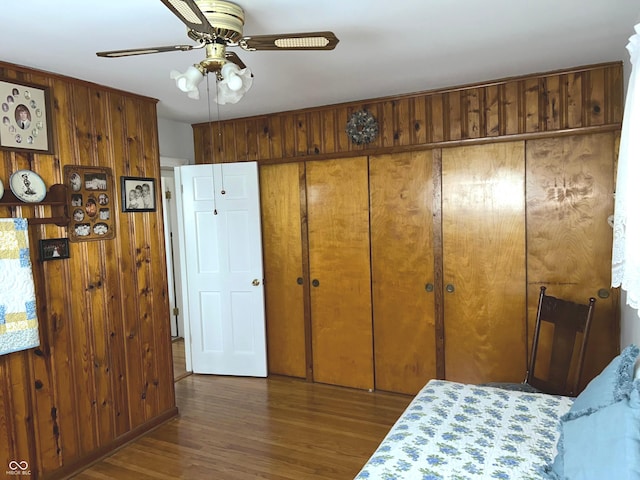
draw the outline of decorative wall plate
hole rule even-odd
[[[31,203],[40,202],[45,198],[47,191],[46,186],[42,178],[36,173],[30,170],[20,170],[13,173],[10,178],[9,182],[11,190],[18,199],[24,202]]]

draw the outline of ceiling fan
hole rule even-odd
[[[269,50],[333,50],[339,41],[333,32],[327,31],[315,32],[243,36],[244,10],[237,4],[224,0],[161,0],[187,27],[187,36],[198,43],[194,45],[178,45],[97,52],[98,56],[111,58],[174,51],[187,51],[195,49],[205,48],[205,59],[189,68],[184,74],[174,70],[169,76],[175,80],[179,89],[187,93],[190,98],[199,99],[198,85],[208,72],[215,72],[217,81],[217,104],[236,103],[250,87],[252,82],[252,73],[234,52],[227,51],[227,47],[238,46],[246,51]]]

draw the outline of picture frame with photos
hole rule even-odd
[[[55,238],[51,239],[41,239],[39,242],[40,260],[43,261],[66,259],[70,258],[69,239],[67,238]]]
[[[152,212],[156,211],[156,182],[155,178],[143,177],[121,176],[121,204],[123,212]]]
[[[0,148],[9,150],[53,154],[52,129],[52,115],[50,87],[0,77]]]
[[[77,165],[65,165],[64,170],[64,181],[67,186],[68,198],[68,208],[70,220],[68,237],[70,241],[75,242],[110,239],[115,238],[115,210],[116,200],[113,187],[113,177],[111,169],[106,167],[81,166]]]

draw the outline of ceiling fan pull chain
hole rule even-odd
[[[218,145],[222,145],[222,141],[220,119],[220,103],[216,100],[217,115],[218,135]],[[221,157],[220,164],[221,162],[221,194],[225,196],[226,192],[224,185],[224,179],[223,162]],[[218,85],[219,80],[216,75],[216,96],[219,92]]]
[[[211,108],[210,91],[209,78],[207,78],[206,86],[207,88],[207,95],[208,117],[209,121],[210,141],[211,156],[213,157],[212,166],[213,196],[213,214],[218,215],[216,203],[215,184],[215,151],[213,141],[213,127],[211,121]]]

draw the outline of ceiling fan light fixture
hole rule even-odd
[[[172,70],[170,73],[170,78],[175,80],[177,88],[187,93],[189,98],[195,99],[199,99],[199,93],[198,86],[204,78],[204,72],[199,64],[190,66],[183,74],[176,70]]]
[[[217,104],[237,103],[251,87],[253,78],[251,72],[248,68],[240,69],[235,63],[229,62],[224,64],[220,72],[220,78],[217,88]]]
[[[187,36],[199,45],[178,45],[97,52],[99,57],[118,57],[165,52],[180,50],[184,51],[205,48],[205,58],[182,73],[176,70],[170,71],[170,78],[175,80],[177,88],[186,93],[191,99],[199,99],[199,85],[208,73],[214,73],[216,77],[216,100],[217,104],[237,103],[252,86],[253,76],[242,60],[233,52],[227,52],[227,47],[239,47],[247,51],[290,50],[333,50],[339,41],[333,32],[327,31],[259,35],[251,37],[243,35],[245,13],[242,7],[228,0],[159,0],[187,26]]]
[[[242,88],[243,84],[242,80],[238,75],[231,73],[227,79],[227,84],[230,90],[234,91],[238,91]]]
[[[238,66],[234,64],[229,62],[224,65],[221,70],[221,76],[222,78],[221,83],[227,85],[230,90],[234,91],[238,91],[242,88],[244,84],[243,79],[240,75],[241,75],[241,71]]]

